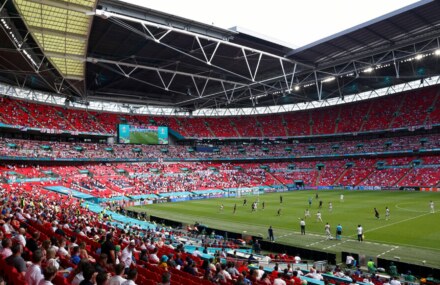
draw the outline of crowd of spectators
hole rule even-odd
[[[72,284],[121,285],[142,284],[203,284],[207,285],[214,284],[240,285],[245,284],[267,285],[288,284],[302,285],[307,280],[323,281],[334,284],[353,284],[357,281],[373,285],[394,284],[401,279],[395,266],[391,264],[388,277],[371,272],[361,271],[359,266],[353,266],[352,259],[345,269],[338,266],[330,266],[321,271],[314,267],[304,270],[293,268],[301,262],[300,256],[276,255],[270,254],[268,260],[288,264],[282,271],[276,263],[272,263],[273,269],[272,273],[267,273],[262,266],[254,266],[255,259],[250,255],[248,259],[236,259],[235,253],[231,256],[226,253],[227,248],[237,248],[236,244],[213,235],[205,235],[195,238],[191,233],[194,229],[182,230],[153,226],[145,230],[134,224],[111,224],[111,217],[103,212],[96,214],[81,205],[81,201],[71,197],[44,190],[40,184],[36,183],[25,186],[18,184],[4,184],[0,186],[0,276],[12,284],[45,285],[49,284],[64,285]],[[190,253],[185,251],[181,238],[186,240],[190,239],[201,244],[200,249]],[[211,259],[202,258],[201,254],[211,247],[219,249]],[[415,277],[409,272],[404,275],[405,280],[415,281]],[[220,258],[226,258],[228,263],[221,263]]]
[[[158,194],[163,193],[236,188],[249,188],[258,186],[281,187],[294,185],[304,187],[335,186],[339,187],[372,186],[390,187],[403,186],[413,186],[436,187],[440,186],[440,158],[436,156],[420,157],[399,157],[379,159],[375,158],[361,158],[260,163],[251,162],[247,163],[219,162],[177,162],[99,163],[76,166],[50,166],[5,164],[0,167],[0,181],[7,182],[51,181],[56,185],[72,189],[98,197],[108,197],[124,195]]]
[[[405,137],[370,139],[330,142],[304,143],[300,142],[291,144],[283,143],[248,144],[238,145],[222,145],[211,147],[212,151],[197,151],[197,148],[180,145],[135,145],[92,143],[76,143],[45,141],[37,141],[17,139],[0,138],[0,156],[55,159],[66,158],[85,158],[90,159],[99,158],[103,159],[126,158],[151,159],[161,159],[174,158],[178,159],[193,158],[239,158],[254,157],[258,158],[271,157],[331,155],[360,154],[375,152],[411,151],[422,149],[431,149],[440,148],[440,135],[435,133],[430,135],[420,135]],[[212,149],[217,147],[217,152]]]
[[[53,132],[69,131],[74,132],[86,132],[116,134],[116,126],[121,123],[126,123],[138,125],[160,125],[167,126],[186,137],[200,138],[223,137],[272,137],[295,136],[329,134],[389,129],[427,127],[440,123],[440,108],[434,105],[438,104],[436,87],[429,87],[417,90],[344,105],[283,114],[251,116],[240,116],[220,118],[189,117],[168,117],[110,113],[66,108],[56,106],[39,104],[13,99],[6,97],[0,98],[0,114],[8,114],[8,116],[0,115],[0,121],[6,124],[18,126],[24,128],[39,128]]]

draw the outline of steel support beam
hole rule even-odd
[[[161,72],[176,75],[180,75],[192,78],[195,78],[207,80],[232,84],[240,86],[248,86],[240,82],[231,81],[212,77],[183,72],[179,71],[171,70],[160,68],[145,65],[129,63],[125,62],[110,60],[90,57],[86,57],[86,61],[94,64],[99,63],[109,64],[119,66],[123,66],[127,67],[147,70]],[[129,74],[124,74],[127,75]]]
[[[293,64],[298,63],[298,64],[308,68],[313,68],[313,66],[306,64],[301,63],[290,59],[267,52],[245,46],[243,45],[232,43],[231,42],[192,32],[173,27],[151,22],[146,20],[143,20],[119,14],[109,12],[102,10],[96,10],[96,15],[101,17],[107,19],[111,17],[116,18],[123,20],[137,23],[142,25],[149,26],[166,30],[182,34],[196,38],[202,39],[240,49],[243,49],[250,52],[256,52],[268,57],[276,59],[280,59],[286,62]],[[39,1],[45,1],[41,0]]]

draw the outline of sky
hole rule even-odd
[[[419,1],[409,0],[303,0],[272,0],[268,1],[256,0],[219,0],[215,1],[209,0],[122,0],[141,6],[194,20],[226,29],[236,26],[256,32],[269,38],[276,39],[287,44],[291,47],[297,48],[308,44],[401,8]]]

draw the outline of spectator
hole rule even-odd
[[[274,280],[273,285],[286,285],[286,283],[282,278],[284,274],[281,272],[279,272],[278,275],[279,276],[275,279]]]
[[[160,262],[158,266],[160,268],[167,271],[168,269],[168,263],[167,265],[168,259],[169,259],[167,255],[162,255],[161,260],[160,258]]]
[[[395,266],[394,262],[391,262],[389,268],[389,275],[393,277],[395,277],[399,275],[397,269],[396,264]]]
[[[260,283],[262,283],[266,285],[270,285],[272,284],[269,277],[267,273],[266,272],[264,273],[263,274],[260,280]]]
[[[66,248],[66,240],[65,238],[61,238],[59,242],[59,247],[57,252],[60,257],[70,258],[71,257],[69,253]],[[80,257],[81,259],[81,254]]]
[[[37,284],[40,285],[53,285],[53,283],[51,282],[56,275],[57,271],[53,266],[46,266],[43,270],[43,274],[44,278]]]
[[[75,246],[73,249],[71,259],[70,259],[73,264],[78,265],[78,263],[79,263],[81,259],[79,253],[80,249],[79,251],[79,246]]]
[[[149,258],[150,262],[158,264],[160,261],[159,257],[157,255],[158,249],[156,248],[154,248],[152,252],[149,256]]]
[[[23,274],[24,276],[26,273],[26,263],[22,257],[21,256],[23,252],[23,249],[21,244],[16,244],[11,247],[12,252],[12,255],[5,259],[6,263],[7,264],[16,268],[18,272]]]
[[[42,273],[41,263],[43,258],[43,255],[41,250],[37,250],[33,253],[32,258],[32,265],[27,268],[25,275],[25,279],[28,284],[29,285],[38,285],[40,281],[44,279],[44,277]]]
[[[60,266],[57,257],[56,259],[56,254],[54,249],[53,248],[49,248],[47,251],[46,256],[46,262],[47,266],[52,266],[56,268],[58,271]]]
[[[135,281],[136,281],[138,273],[136,269],[130,269],[127,275],[127,280],[122,283],[122,285],[136,285]]]
[[[25,240],[26,231],[23,227],[19,228],[18,233],[15,237],[16,241],[19,243],[24,247],[26,247],[26,238]]]
[[[147,249],[142,249],[139,257],[139,260],[146,262],[150,261],[149,260],[148,257],[148,253]]]
[[[352,255],[350,254],[349,253],[346,257],[346,265],[348,268],[352,268],[352,267],[356,266],[356,261]]]
[[[367,263],[367,267],[370,274],[375,274],[377,269],[376,270],[376,266],[373,260],[372,259],[371,257],[370,259]]]
[[[398,278],[394,276],[394,278],[393,276],[390,282],[390,285],[401,285],[401,283],[398,279]]]
[[[90,266],[92,266],[89,262],[88,260],[84,259],[82,260],[81,260],[77,267],[72,271],[72,274],[74,277],[72,281],[72,285],[79,285],[84,279],[83,272],[85,267]]]
[[[130,267],[133,262],[133,252],[137,252],[135,248],[136,242],[135,244],[135,240],[131,240],[129,245],[124,248],[124,250],[122,250],[121,260],[119,261],[124,264],[125,264],[125,271],[127,274]]]
[[[95,265],[95,270],[98,272],[107,272],[108,262],[108,258],[107,254],[101,253],[98,259],[98,260]]]
[[[413,283],[417,280],[416,279],[414,275],[412,275],[411,271],[408,271],[406,275],[404,276],[404,280],[408,282]]]
[[[121,276],[124,274],[125,267],[124,264],[120,264],[122,263],[115,265],[115,276],[114,276],[109,280],[108,285],[120,285],[127,280]]]
[[[91,265],[87,266],[86,265],[83,269],[83,274],[84,280],[83,280],[78,284],[81,285],[95,285],[94,282],[93,278],[95,274],[95,270],[93,266]]]
[[[200,252],[198,247],[196,247],[192,254],[192,255],[196,257],[200,256]]]
[[[7,258],[13,254],[11,248],[12,244],[12,240],[10,238],[6,238],[2,240],[2,251],[1,249],[0,254],[2,259],[6,259]]]
[[[253,245],[253,249],[256,254],[259,254],[261,251],[261,245],[259,243],[258,239],[256,239]]]
[[[38,241],[40,237],[40,232],[38,231],[36,231],[32,233],[31,237],[27,239],[26,243],[26,247],[29,251],[33,252],[39,248],[38,243]]]
[[[107,285],[108,278],[108,274],[103,272],[101,272],[96,275],[96,285]]]
[[[106,240],[102,245],[101,249],[101,253],[107,254],[108,258],[107,264],[114,264],[116,259],[116,253],[115,255],[116,249],[115,251],[115,246],[113,243],[113,233],[109,232],[106,236]]]
[[[171,274],[168,272],[164,272],[162,275],[161,279],[161,283],[158,283],[158,285],[170,285],[171,279]]]
[[[302,283],[301,279],[298,276],[298,270],[297,272],[296,270],[292,272],[292,277],[293,275],[292,279],[293,283],[291,281],[291,284],[296,285],[301,285]]]

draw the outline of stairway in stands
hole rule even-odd
[[[241,136],[237,128],[236,127],[234,122],[230,121],[230,125],[231,127],[234,131],[236,135],[236,137],[240,138]]]
[[[265,172],[270,176],[271,176],[273,180],[277,181],[279,184],[280,185],[282,185],[286,187],[286,185],[275,176],[269,171]]]
[[[361,131],[363,131],[364,126],[368,121],[368,119],[370,115],[371,110],[374,104],[373,101],[372,102],[371,101],[367,112],[364,116],[365,119],[362,120],[362,123],[359,129],[359,133]]]
[[[333,183],[333,185],[337,185],[342,177],[344,177],[347,172],[350,168],[346,168]]]
[[[29,117],[30,118],[37,123],[39,127],[44,128],[46,127],[42,125],[31,113],[31,112],[27,111],[29,110],[19,103],[19,100],[13,100],[13,103],[20,109],[28,115]]]
[[[398,181],[393,185],[391,186],[396,186],[404,179],[410,174],[413,172],[414,168],[409,168],[403,176],[402,174],[402,177],[398,179]]]
[[[319,186],[320,184],[322,170],[318,170],[318,174],[315,181],[315,186]]]
[[[369,177],[370,177],[376,172],[376,168],[374,168],[367,176],[359,181],[355,186],[358,186],[365,181],[369,179]]]
[[[433,112],[436,108],[440,108],[440,106],[436,106],[437,103],[440,96],[440,88],[437,92],[433,102],[432,101],[431,109]],[[430,116],[431,112],[427,112],[427,114],[424,121],[424,125],[430,124],[431,122]]]
[[[265,137],[265,135],[261,124],[257,119],[257,117],[255,117],[256,127],[259,131],[259,132],[261,135],[261,137]]]
[[[209,123],[207,121],[203,120],[203,123],[212,136],[212,137],[216,137],[215,133],[213,131],[210,127]]]
[[[389,129],[391,129],[395,120],[396,117],[400,116],[400,110],[406,99],[407,95],[407,93],[403,94],[402,95],[402,100],[400,100],[399,104],[396,109],[394,114],[392,116],[391,121],[390,119],[389,123],[386,128]]]
[[[283,114],[281,114],[282,123],[285,134],[285,136],[289,136],[289,134],[287,126],[287,122],[286,122]]]
[[[337,119],[335,122],[335,126],[333,134],[334,133],[336,134],[338,131],[338,127],[341,113],[342,107],[339,106],[338,114]]]

